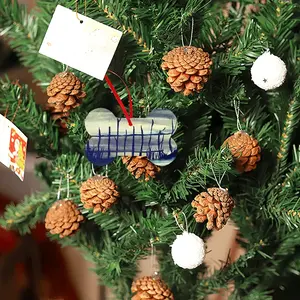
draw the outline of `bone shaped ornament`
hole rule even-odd
[[[133,127],[128,125],[128,121],[124,118],[117,118],[113,113],[106,109],[102,108],[98,108],[89,113],[85,121],[85,125],[87,132],[92,136],[86,145],[85,152],[87,157],[94,165],[101,166],[109,164],[118,156],[145,156],[154,164],[160,166],[165,166],[171,163],[175,158],[177,154],[177,146],[175,142],[171,137],[175,132],[177,128],[177,120],[175,115],[170,110],[162,109],[155,109],[145,118],[132,118]]]

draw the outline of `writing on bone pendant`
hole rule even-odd
[[[85,121],[85,125],[87,132],[92,136],[86,145],[85,152],[88,159],[94,164],[98,166],[103,166],[109,164],[118,156],[146,156],[150,161],[159,166],[164,166],[169,164],[176,158],[177,152],[177,146],[175,142],[171,137],[175,132],[177,128],[177,121],[176,117],[170,110],[162,109],[155,109],[145,118],[131,118],[133,126],[129,126],[126,118],[117,118],[113,113],[106,109],[102,108],[98,108],[89,113]]]

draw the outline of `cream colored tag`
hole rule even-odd
[[[1,140],[0,151],[0,162],[10,169],[23,181],[24,179],[25,166],[27,146],[27,137],[10,121],[6,118],[0,114],[0,136]]]
[[[122,32],[80,14],[76,18],[76,12],[59,5],[58,5],[53,15],[39,52],[40,53],[71,67],[85,73],[98,79],[103,80],[117,47],[122,35]]]

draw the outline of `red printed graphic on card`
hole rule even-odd
[[[14,128],[11,128],[10,139],[9,149],[10,165],[10,169],[19,177],[23,180],[24,178],[25,165],[27,141],[24,140],[22,136],[20,136]]]
[[[27,142],[27,138],[14,124],[4,117],[5,116],[0,115],[0,138],[1,142],[0,149],[0,160],[4,165],[12,170],[22,181],[24,180],[25,166],[26,156]]]

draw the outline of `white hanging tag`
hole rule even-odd
[[[26,157],[27,141],[27,137],[10,121],[2,115],[0,115],[0,138],[1,142],[0,151],[0,162],[10,169],[23,181],[24,179],[25,165]]]
[[[77,13],[58,4],[54,13],[39,51],[40,53],[71,67],[85,73],[98,79],[103,80],[122,36],[122,32],[80,14],[76,15]]]

